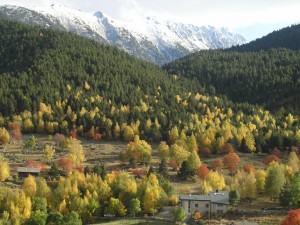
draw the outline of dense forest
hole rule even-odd
[[[106,139],[116,139],[133,140],[135,134],[149,141],[168,140],[171,145],[174,139],[195,135],[199,148],[208,147],[214,152],[219,152],[224,144],[229,143],[246,152],[262,151],[267,152],[275,146],[284,150],[300,144],[299,119],[288,112],[284,112],[278,117],[259,107],[247,103],[266,102],[267,107],[279,102],[283,104],[288,95],[296,107],[296,101],[299,97],[299,61],[298,52],[281,49],[258,53],[229,53],[222,51],[207,51],[192,55],[165,67],[170,72],[168,74],[155,65],[137,59],[113,47],[102,45],[91,40],[68,33],[2,20],[0,24],[0,58],[0,126],[8,126],[9,122],[15,122],[20,125],[22,132],[57,133],[69,134],[76,131],[79,135],[92,137],[97,134]],[[233,95],[231,99],[246,102],[242,104],[234,103],[219,94]],[[201,71],[206,71],[206,76],[199,77]],[[231,71],[236,71],[233,79]],[[246,71],[252,76],[244,76]],[[257,63],[258,68],[251,67]],[[262,73],[267,75],[259,77]]]
[[[283,107],[294,113],[299,114],[300,110],[300,51],[284,49],[283,48],[257,52],[232,52],[223,50],[209,51],[203,51],[191,55],[164,66],[164,68],[171,74],[176,74],[188,78],[197,79],[202,86],[207,89],[214,89],[217,95],[225,95],[231,100],[237,102],[247,102],[253,104],[258,104],[265,105],[268,109],[277,110]]]
[[[298,24],[275,31],[261,38],[246,44],[239,46],[235,46],[229,49],[224,50],[202,51],[186,57],[163,67],[170,73],[180,75],[185,77],[197,79],[203,87],[209,90],[215,90],[216,94],[223,95],[236,102],[247,102],[253,104],[260,104],[265,106],[271,110],[276,111],[283,107],[289,111],[299,114],[300,92],[299,93],[300,78],[299,71],[300,25]]]

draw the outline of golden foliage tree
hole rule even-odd
[[[0,128],[0,144],[7,144],[9,142],[10,138],[9,132],[5,129],[7,128],[1,127]]]
[[[256,181],[257,189],[259,193],[263,193],[265,190],[265,182],[267,174],[265,170],[257,170],[255,173]]]
[[[83,147],[80,140],[72,138],[70,138],[70,140],[68,144],[67,145],[68,154],[68,158],[72,161],[74,165],[78,166],[79,165],[86,160],[85,157]]]
[[[23,190],[27,196],[32,197],[34,196],[37,190],[37,187],[35,179],[33,176],[30,175],[26,178],[25,179],[23,185]]]
[[[10,176],[10,169],[8,163],[4,161],[0,161],[0,181],[4,181],[7,180]]]
[[[152,156],[152,148],[146,141],[142,140],[140,140],[138,135],[136,135],[134,139],[134,141],[129,143],[128,146],[126,153],[125,152],[126,159],[130,159],[134,158],[137,162],[145,163],[150,161]]]
[[[54,147],[47,144],[43,147],[44,157],[44,161],[50,163],[52,160],[54,156],[55,152],[55,151]]]
[[[158,152],[159,158],[162,159],[160,160],[165,159],[169,157],[170,149],[168,145],[165,141],[164,141],[160,142],[160,143],[158,147]]]
[[[195,172],[200,166],[201,165],[201,161],[199,156],[196,151],[192,151],[194,152],[190,153],[187,160],[189,165],[189,168],[191,172]]]

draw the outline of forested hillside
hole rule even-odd
[[[214,88],[217,95],[225,95],[230,99],[236,102],[247,102],[253,104],[258,104],[265,105],[268,109],[277,110],[283,107],[289,111],[299,114],[300,110],[300,50],[291,50],[279,48],[265,51],[255,52],[247,52],[223,51],[219,50],[213,51],[202,51],[186,57],[164,66],[164,68],[171,74],[176,74],[184,77],[198,80],[202,87],[210,90]]]
[[[214,93],[229,94],[242,97],[241,101],[257,102],[270,101],[270,106],[280,99],[291,95],[295,103],[299,96],[299,53],[287,50],[274,50],[258,54],[250,53],[229,53],[221,51],[210,51],[198,53],[165,67],[171,74],[166,74],[160,67],[137,59],[121,51],[69,33],[50,30],[2,20],[0,24],[0,126],[8,127],[8,123],[13,121],[21,126],[22,132],[57,133],[69,134],[75,132],[79,135],[98,138],[132,140],[136,134],[143,139],[155,141],[167,140],[170,145],[175,143],[182,148],[178,154],[185,158],[190,154],[182,152],[191,140],[196,140],[199,149],[205,147],[217,153],[229,142],[236,148],[246,152],[263,151],[267,152],[275,147],[285,150],[293,146],[300,146],[299,118],[287,113],[277,117],[258,107],[248,104],[235,104],[221,96],[209,95]],[[210,88],[205,92],[205,87],[214,86]],[[276,73],[276,80],[271,77]],[[221,93],[221,89],[229,92]],[[248,94],[243,98],[244,91]]]
[[[300,48],[300,24],[296,24],[298,25],[293,25],[289,27],[284,28],[277,31],[273,31],[273,32],[261,38],[255,40],[247,44],[230,48],[229,51],[252,52],[257,52],[263,50],[267,50],[273,48],[285,48],[293,50],[299,50]]]

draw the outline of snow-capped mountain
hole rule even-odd
[[[184,56],[190,53],[205,49],[227,48],[236,45],[245,43],[247,41],[241,35],[231,32],[225,28],[218,29],[211,26],[198,26],[168,21],[164,21],[151,17],[147,17],[138,21],[120,21],[112,18],[100,12],[90,13],[84,12],[66,7],[60,4],[52,4],[51,6],[42,8],[38,7],[27,8],[19,6],[5,5],[0,5],[0,18],[7,18],[20,21],[31,24],[35,24],[67,31],[91,38],[100,42],[113,45],[127,52],[145,60],[151,61],[159,64],[163,64]]]

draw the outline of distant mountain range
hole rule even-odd
[[[159,64],[163,64],[197,51],[204,49],[219,49],[228,48],[235,45],[240,45],[246,43],[245,38],[240,35],[230,31],[226,28],[217,28],[210,26],[198,26],[170,21],[163,21],[152,17],[148,17],[140,21],[135,21],[127,22],[114,19],[100,12],[88,13],[73,9],[68,8],[60,4],[53,4],[46,8],[35,7],[31,8],[9,5],[4,5],[0,6],[0,18],[21,21],[29,24],[40,25],[44,27],[48,27],[71,32],[94,39],[99,42],[115,46],[139,58]]]

